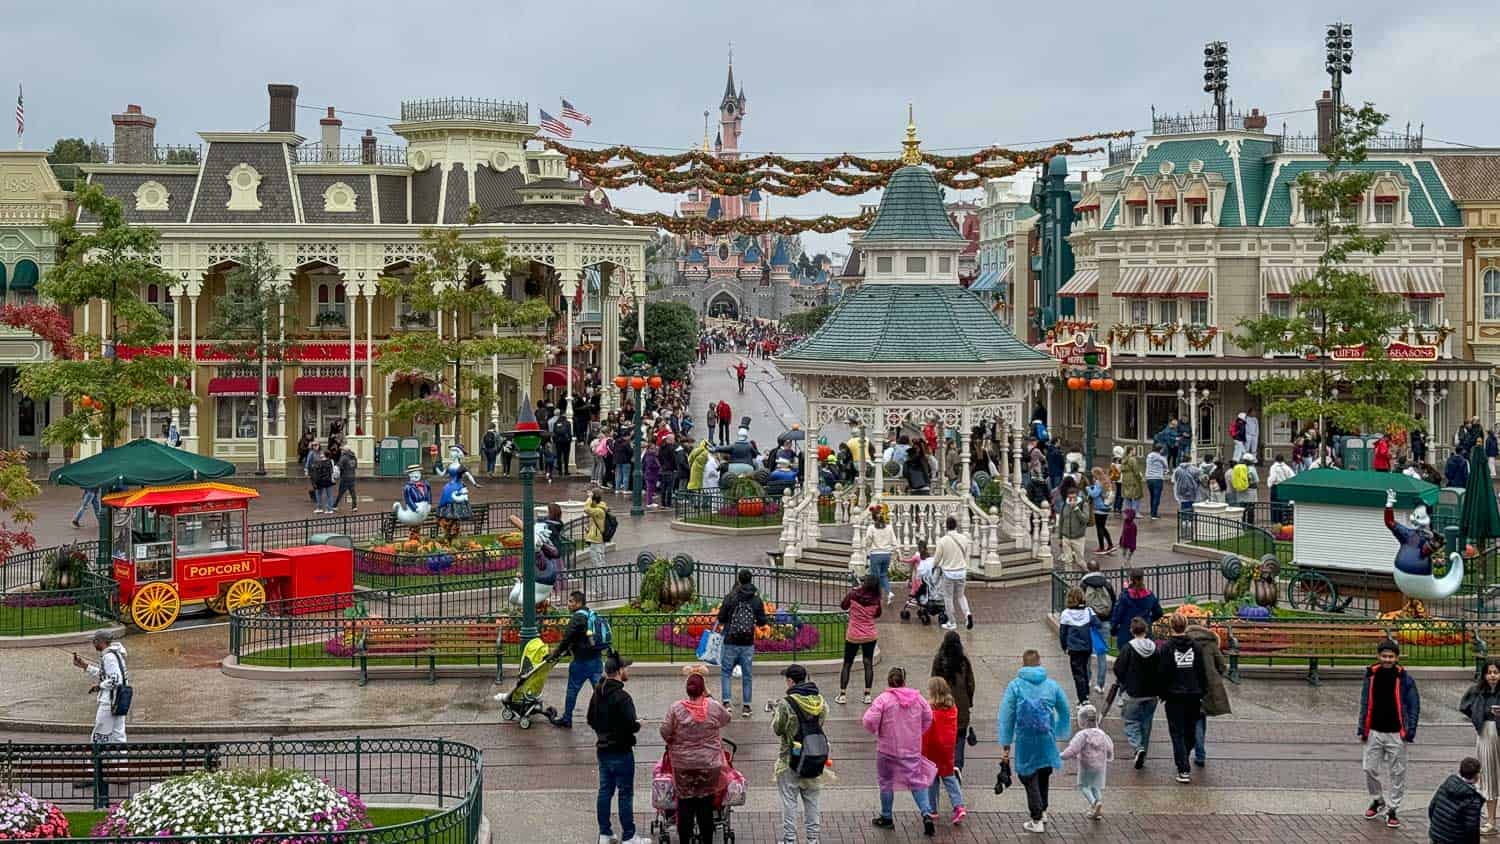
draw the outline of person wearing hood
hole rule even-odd
[[[609,809],[613,796],[618,793],[621,828],[621,844],[647,844],[646,839],[636,837],[633,813],[634,759],[633,749],[641,726],[632,697],[624,688],[630,661],[613,653],[606,661],[604,668],[605,677],[590,700],[587,712],[587,722],[597,735],[596,746],[600,784],[595,805],[601,844],[617,840],[612,833]]]
[[[1021,780],[1026,791],[1029,820],[1022,825],[1029,832],[1044,833],[1050,774],[1063,765],[1057,747],[1058,738],[1070,732],[1070,710],[1063,691],[1056,682],[1048,678],[1038,650],[1028,649],[1022,655],[1023,666],[1006,688],[997,716],[998,740],[1002,747],[1002,762],[1010,762],[1014,751],[1014,772]]]
[[[1096,690],[1102,694],[1105,690],[1105,681],[1108,673],[1107,646],[1102,630],[1112,617],[1117,594],[1115,589],[1101,570],[1101,565],[1097,559],[1090,559],[1087,564],[1087,572],[1077,585],[1083,590],[1087,605],[1093,610],[1098,622],[1091,636],[1096,657]],[[1134,510],[1126,510],[1126,526],[1133,530]]]
[[[724,599],[717,617],[724,639],[721,660],[721,699],[726,708],[732,705],[731,679],[736,666],[741,670],[742,704],[742,717],[751,717],[752,683],[752,671],[755,646],[755,630],[767,623],[764,604],[753,583],[751,571],[741,568],[737,574],[737,585]]]
[[[1294,473],[1291,467],[1285,461],[1282,454],[1277,453],[1274,458],[1273,463],[1268,472],[1267,484],[1270,491],[1270,501],[1275,502],[1280,500],[1276,489],[1279,484],[1294,477]]]
[[[1208,628],[1199,624],[1190,624],[1185,633],[1199,645],[1204,664],[1207,682],[1201,706],[1201,711],[1195,727],[1195,734],[1193,759],[1196,766],[1204,767],[1206,763],[1206,730],[1207,718],[1231,714],[1231,707],[1224,678],[1228,671],[1228,662],[1223,653],[1218,635]]]
[[[804,666],[793,663],[781,672],[786,679],[787,692],[775,708],[771,724],[773,734],[778,737],[780,746],[773,771],[781,798],[782,808],[782,841],[793,842],[797,840],[797,806],[800,799],[803,812],[805,841],[816,842],[820,834],[820,798],[822,785],[832,780],[833,774],[828,768],[814,777],[802,777],[791,766],[792,749],[800,730],[806,734],[803,724],[815,725],[820,731],[827,715],[826,703],[815,683],[810,680]]]
[[[1059,644],[1068,655],[1078,704],[1088,703],[1090,663],[1093,653],[1093,637],[1100,623],[1093,609],[1088,606],[1083,588],[1073,585],[1066,594],[1066,607],[1061,613],[1059,619]]]
[[[880,813],[872,822],[877,828],[894,829],[893,812],[894,791],[898,788],[910,791],[922,816],[925,836],[935,835],[933,808],[929,799],[929,788],[937,774],[937,767],[922,754],[922,738],[934,720],[931,707],[917,690],[906,686],[904,669],[898,667],[890,669],[887,689],[879,695],[862,716],[864,730],[876,736],[877,780],[880,792]]]
[[[1058,511],[1057,524],[1061,562],[1065,565],[1081,567],[1087,558],[1085,537],[1091,520],[1086,500],[1081,497],[1075,487],[1064,491],[1065,496]]]
[[[1492,824],[1481,825],[1481,809],[1485,803],[1485,796],[1479,789],[1481,761],[1473,756],[1461,760],[1457,774],[1450,774],[1436,791],[1428,807],[1430,841],[1440,844],[1478,844],[1480,836],[1494,833]]]
[[[1063,760],[1077,759],[1077,788],[1090,807],[1089,818],[1097,820],[1102,816],[1102,799],[1106,776],[1107,764],[1114,759],[1114,742],[1099,726],[1101,716],[1098,710],[1090,704],[1084,702],[1077,712],[1078,730],[1060,755]]]
[[[1446,486],[1456,488],[1462,488],[1466,486],[1468,475],[1468,455],[1466,450],[1456,449],[1448,459],[1444,468],[1444,474]]]
[[[1141,500],[1145,497],[1146,485],[1141,461],[1135,454],[1133,447],[1126,447],[1120,465],[1120,492],[1122,509],[1133,509],[1139,512]]]
[[[677,801],[677,824],[679,841],[691,841],[696,827],[699,841],[710,842],[714,834],[714,799],[719,789],[724,759],[720,732],[732,719],[727,709],[707,694],[703,675],[694,672],[686,680],[687,697],[672,704],[659,728],[671,763]]]
[[[1179,518],[1184,514],[1191,513],[1194,501],[1198,499],[1200,478],[1203,473],[1189,461],[1182,461],[1172,473],[1173,494],[1178,506]]]
[[[849,613],[840,679],[840,689],[835,703],[847,704],[847,688],[855,655],[860,653],[864,674],[864,693],[862,701],[865,705],[871,705],[874,670],[874,653],[878,636],[875,622],[882,613],[883,605],[879,579],[874,574],[866,574],[859,586],[850,590],[841,602],[841,608]]]
[[[721,479],[721,464],[717,456],[710,450],[705,455],[702,473],[701,489],[713,491],[720,489]]]
[[[1128,626],[1132,637],[1127,644],[1120,647],[1113,671],[1120,688],[1123,731],[1133,750],[1135,770],[1143,768],[1147,754],[1152,724],[1157,706],[1157,692],[1160,673],[1160,657],[1156,643],[1149,635],[1150,627],[1141,617],[1134,617]]]
[[[94,631],[91,641],[100,661],[96,664],[84,660],[77,653],[73,654],[73,665],[84,670],[93,682],[90,692],[96,694],[96,715],[91,739],[91,743],[126,743],[125,715],[112,714],[117,690],[126,684],[126,651],[122,643],[113,641],[107,631]]]
[[[1205,658],[1196,642],[1186,634],[1188,624],[1185,616],[1177,612],[1170,619],[1171,636],[1163,644],[1159,694],[1164,703],[1177,771],[1176,782],[1183,784],[1191,783],[1190,760],[1195,745],[1196,727],[1208,682]]]
[[[1129,570],[1127,585],[1124,593],[1118,596],[1110,621],[1110,633],[1115,637],[1118,651],[1122,651],[1130,638],[1131,620],[1138,617],[1143,619],[1149,627],[1164,615],[1159,599],[1144,584],[1145,572],[1143,568],[1135,567]]]
[[[959,771],[964,768],[966,740],[970,732],[972,704],[976,690],[974,670],[964,651],[961,635],[954,631],[947,631],[934,659],[930,673],[933,677],[942,677],[947,683],[954,698],[957,711],[957,739],[954,750],[954,765]]]
[[[661,473],[661,465],[659,452],[657,448],[647,446],[643,442],[642,451],[642,461],[643,487],[646,509],[655,509],[659,506],[655,501],[655,495],[658,489]]]
[[[1487,819],[1482,832],[1487,835],[1496,832],[1496,797],[1500,797],[1500,738],[1497,734],[1497,720],[1500,716],[1500,660],[1485,660],[1480,680],[1466,691],[1458,709],[1467,716],[1476,730],[1476,755],[1482,765],[1484,776],[1482,791],[1489,798],[1486,802]]]

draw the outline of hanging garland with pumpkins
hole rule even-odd
[[[866,230],[874,222],[875,211],[847,217],[826,215],[815,218],[800,218],[778,217],[760,220],[746,218],[710,220],[704,217],[676,217],[657,212],[639,213],[616,210],[615,214],[631,224],[659,228],[678,235],[699,234],[718,236],[737,233],[755,236],[767,234],[791,235],[807,231],[830,233],[848,229]]]
[[[1186,325],[1183,329],[1188,344],[1193,350],[1200,351],[1207,349],[1212,343],[1219,332],[1218,326],[1207,326],[1202,328],[1192,325]]]

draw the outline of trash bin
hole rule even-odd
[[[1344,442],[1342,450],[1342,456],[1345,469],[1366,471],[1371,470],[1373,458],[1373,447],[1379,438],[1347,437]]]
[[[343,548],[352,549],[353,545],[351,538],[347,535],[335,533],[315,533],[310,535],[309,540],[309,544],[314,545],[328,545]]]
[[[392,478],[402,476],[405,465],[402,461],[399,438],[394,437],[387,437],[379,441],[377,455],[377,476],[382,477]]]
[[[401,440],[400,445],[401,463],[403,472],[407,466],[423,464],[422,448],[419,440],[414,437],[406,437]]]

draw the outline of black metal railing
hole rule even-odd
[[[674,493],[673,507],[675,520],[695,524],[739,528],[781,525],[784,502],[781,495],[773,492],[760,496],[728,497],[720,489],[708,490],[685,490]]]
[[[1134,162],[1136,155],[1142,150],[1142,145],[1132,141],[1128,141],[1117,144],[1111,140],[1107,148],[1109,166],[1115,166]]]
[[[1153,107],[1152,124],[1152,134],[1157,135],[1208,133],[1220,131],[1218,115],[1215,111],[1207,111],[1200,113],[1188,113],[1172,115],[1157,114]],[[1234,110],[1232,106],[1226,111],[1225,129],[1236,130],[1244,126],[1245,114]]]
[[[402,101],[399,113],[403,122],[454,120],[469,120],[523,124],[528,122],[529,108],[527,102],[468,98],[433,98]]]
[[[1248,511],[1240,517],[1213,515],[1193,511],[1178,514],[1177,529],[1177,542],[1221,550],[1257,561],[1269,554],[1275,556],[1283,565],[1292,561],[1292,544],[1287,541],[1280,541],[1267,530],[1249,522],[1254,513]]]
[[[279,768],[300,770],[360,797],[364,802],[395,802],[435,807],[437,813],[396,826],[317,833],[316,840],[344,844],[472,844],[477,838],[482,817],[483,767],[480,749],[447,739],[369,738],[357,736],[347,739],[236,741],[133,742],[125,744],[47,743],[7,743],[0,747],[0,769],[7,773],[8,784],[39,799],[66,806],[90,806],[99,810],[170,778],[200,770],[249,771]],[[236,844],[308,841],[309,833],[258,833],[241,835],[158,836],[110,839],[119,842],[220,842]],[[77,837],[57,840],[72,842],[96,841],[83,830],[70,830]],[[90,788],[77,788],[79,782],[89,782]]]
[[[94,570],[97,542],[86,542],[74,545],[21,551],[10,556],[0,568],[0,636],[22,636],[77,632],[107,626],[116,618],[117,587],[112,579]],[[80,562],[71,566],[61,564],[60,557],[77,554]]]
[[[326,146],[318,142],[312,142],[293,149],[293,162],[299,164],[355,164],[378,165],[404,165],[406,161],[406,147],[397,145],[373,145],[367,146],[359,144],[349,145]]]
[[[355,547],[354,552],[354,579],[358,585],[381,588],[411,585],[433,579],[473,578],[519,572],[523,547],[496,546],[457,550],[442,545],[426,551],[418,549],[406,550],[407,534],[392,535],[390,542],[372,547]],[[582,517],[564,524],[559,549],[562,569],[570,570],[576,567],[578,550],[583,546],[582,537],[586,528],[586,518]],[[509,532],[513,530],[507,518],[489,527],[491,533]],[[479,526],[477,509],[474,534],[485,532]],[[486,518],[493,518],[498,509],[490,509]],[[424,535],[433,538],[437,535],[434,530]]]
[[[1369,139],[1365,145],[1369,151],[1395,152],[1423,152],[1423,135],[1420,129],[1413,134],[1408,126],[1406,131],[1399,133],[1382,134]],[[1308,153],[1317,154],[1323,152],[1322,141],[1317,136],[1290,135],[1284,134],[1274,139],[1274,152],[1279,153]]]
[[[343,514],[311,520],[293,520],[250,525],[248,543],[253,551],[308,544],[314,534],[342,534],[357,542],[383,541],[409,536],[410,528],[395,525],[391,512],[371,512],[356,514]],[[476,534],[491,531],[500,532],[512,530],[508,516],[522,517],[520,504],[516,502],[492,502],[473,505],[474,519],[466,524],[466,532]],[[435,518],[430,518],[418,528],[420,536],[430,538],[438,537],[439,529]]]

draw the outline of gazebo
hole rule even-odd
[[[892,174],[872,226],[855,241],[866,273],[861,287],[846,296],[816,332],[777,356],[774,364],[804,394],[808,443],[815,443],[825,426],[848,424],[857,431],[875,462],[872,499],[890,507],[899,538],[906,544],[921,536],[935,542],[948,515],[957,515],[975,537],[977,567],[997,559],[997,517],[980,509],[970,494],[970,439],[975,427],[993,421],[998,430],[1020,432],[1032,394],[1041,379],[1057,374],[1057,361],[1017,339],[980,298],[963,287],[958,280],[959,254],[967,244],[945,211],[940,186],[923,163],[914,123],[908,122],[902,166]],[[930,423],[957,434],[961,468],[957,494],[934,482],[931,495],[888,495],[880,459],[890,429]],[[783,553],[790,563],[818,539],[816,483],[810,478],[783,521]],[[856,528],[852,557],[863,558],[858,536],[862,513],[852,518]],[[997,455],[1000,464],[1019,460],[1019,438],[1011,455]]]

